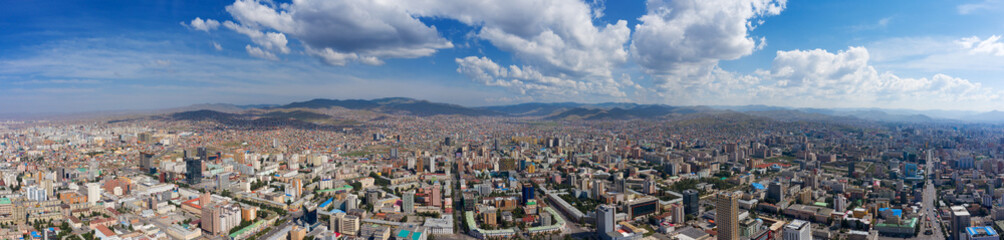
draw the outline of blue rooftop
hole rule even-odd
[[[323,208],[327,207],[327,205],[331,204],[333,202],[333,198],[329,198],[328,200],[324,202],[320,205],[319,204],[319,208]]]
[[[902,216],[902,210],[900,209],[892,209],[893,213],[893,215],[898,216]],[[880,207],[879,212],[882,212],[887,210],[890,208],[881,208]]]
[[[970,236],[972,236],[980,234],[985,233],[989,236],[997,236],[997,235],[996,231],[992,228],[987,226],[982,226],[978,227],[970,227],[966,228],[966,230]]]
[[[752,183],[751,185],[757,190],[763,190],[767,188],[763,185],[759,183]]]

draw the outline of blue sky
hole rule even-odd
[[[71,112],[126,109],[152,109],[216,102],[242,104],[281,103],[318,98],[373,98],[402,96],[473,106],[510,104],[533,101],[631,102],[679,105],[766,105],[833,108],[862,107],[969,110],[1004,110],[1004,41],[1004,4],[996,0],[952,1],[889,1],[665,0],[635,1],[569,0],[539,1],[522,0],[502,1],[427,0],[385,1],[298,0],[293,2],[241,0],[235,1],[13,1],[0,12],[0,112]]]

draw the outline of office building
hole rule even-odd
[[[659,199],[652,197],[644,197],[627,202],[627,211],[629,218],[634,219],[645,216],[656,214],[660,208]]]
[[[200,183],[202,179],[202,163],[200,160],[193,158],[185,158],[186,170],[186,182],[190,185],[195,185]]]
[[[721,192],[716,195],[716,211],[715,224],[717,225],[718,239],[721,240],[739,240],[739,229],[738,222],[739,224],[738,214],[739,210],[738,205],[738,194],[725,192]]]
[[[968,236],[965,230],[966,228],[970,227],[970,219],[971,215],[965,207],[961,206],[952,206],[951,209],[951,223],[949,231],[950,233],[949,240],[966,240]]]
[[[198,156],[199,160],[206,161],[208,160],[208,152],[206,148],[204,147],[198,147],[197,150],[197,158]]]
[[[700,211],[699,207],[700,195],[698,191],[694,189],[690,189],[682,191],[683,198],[683,202],[685,210],[685,214],[694,216],[698,216]]]
[[[534,189],[533,185],[529,183],[525,183],[524,185],[523,183],[522,190],[521,203],[525,205],[528,201],[529,200],[533,200],[534,198]]]
[[[312,205],[307,205],[302,207],[303,215],[302,214],[301,219],[305,224],[309,225],[313,225],[318,223],[318,210],[316,205],[310,204]]]
[[[847,172],[847,177],[854,178],[855,166],[855,162],[851,161],[850,163],[849,161]]]
[[[614,206],[608,205],[600,205],[596,211],[596,226],[597,232],[602,238],[606,238],[608,232],[616,231],[615,228],[614,218],[616,214],[616,210]]]
[[[785,226],[783,232],[783,240],[812,240],[811,227],[810,223],[806,221],[796,219],[786,225]]]
[[[786,189],[783,183],[782,183],[778,181],[774,181],[769,184],[767,195],[767,198],[775,201],[779,203],[785,201]]]
[[[431,158],[427,158],[427,162],[428,172],[433,173],[437,172],[436,171],[436,165],[435,158],[429,157]]]
[[[140,159],[140,167],[142,172],[148,172],[153,173],[153,162],[152,164],[153,159],[152,159],[154,155],[151,153],[144,152],[140,152],[139,161]]]

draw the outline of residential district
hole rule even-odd
[[[239,126],[212,120],[179,121],[153,118],[116,121],[10,121],[0,124],[0,239],[398,239],[600,239],[605,240],[666,239],[694,240],[775,239],[932,239],[975,240],[998,239],[1004,223],[1004,128],[987,125],[939,124],[886,124],[708,119],[672,121],[549,121],[506,117],[429,116],[376,118],[359,125],[319,128],[278,123]]]

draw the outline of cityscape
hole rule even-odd
[[[605,110],[622,114],[577,116],[586,108],[566,108],[554,103],[475,108],[403,98],[368,100],[316,100],[229,112],[202,110],[67,121],[4,121],[0,141],[3,157],[0,206],[1,239],[23,239],[539,239],[996,239],[1004,223],[1003,178],[1004,128],[993,124],[937,122],[893,123],[806,114],[805,120],[771,117],[777,111],[687,110],[666,106],[615,107]],[[634,108],[653,113],[658,107],[693,113],[645,118],[618,119]],[[547,109],[557,109],[550,115],[537,114]],[[400,112],[406,106],[416,111]]]
[[[681,0],[262,0],[24,1],[6,1],[0,9],[0,240],[868,240],[1000,240],[1004,225],[1004,79],[1004,3],[1000,0],[917,1]]]

